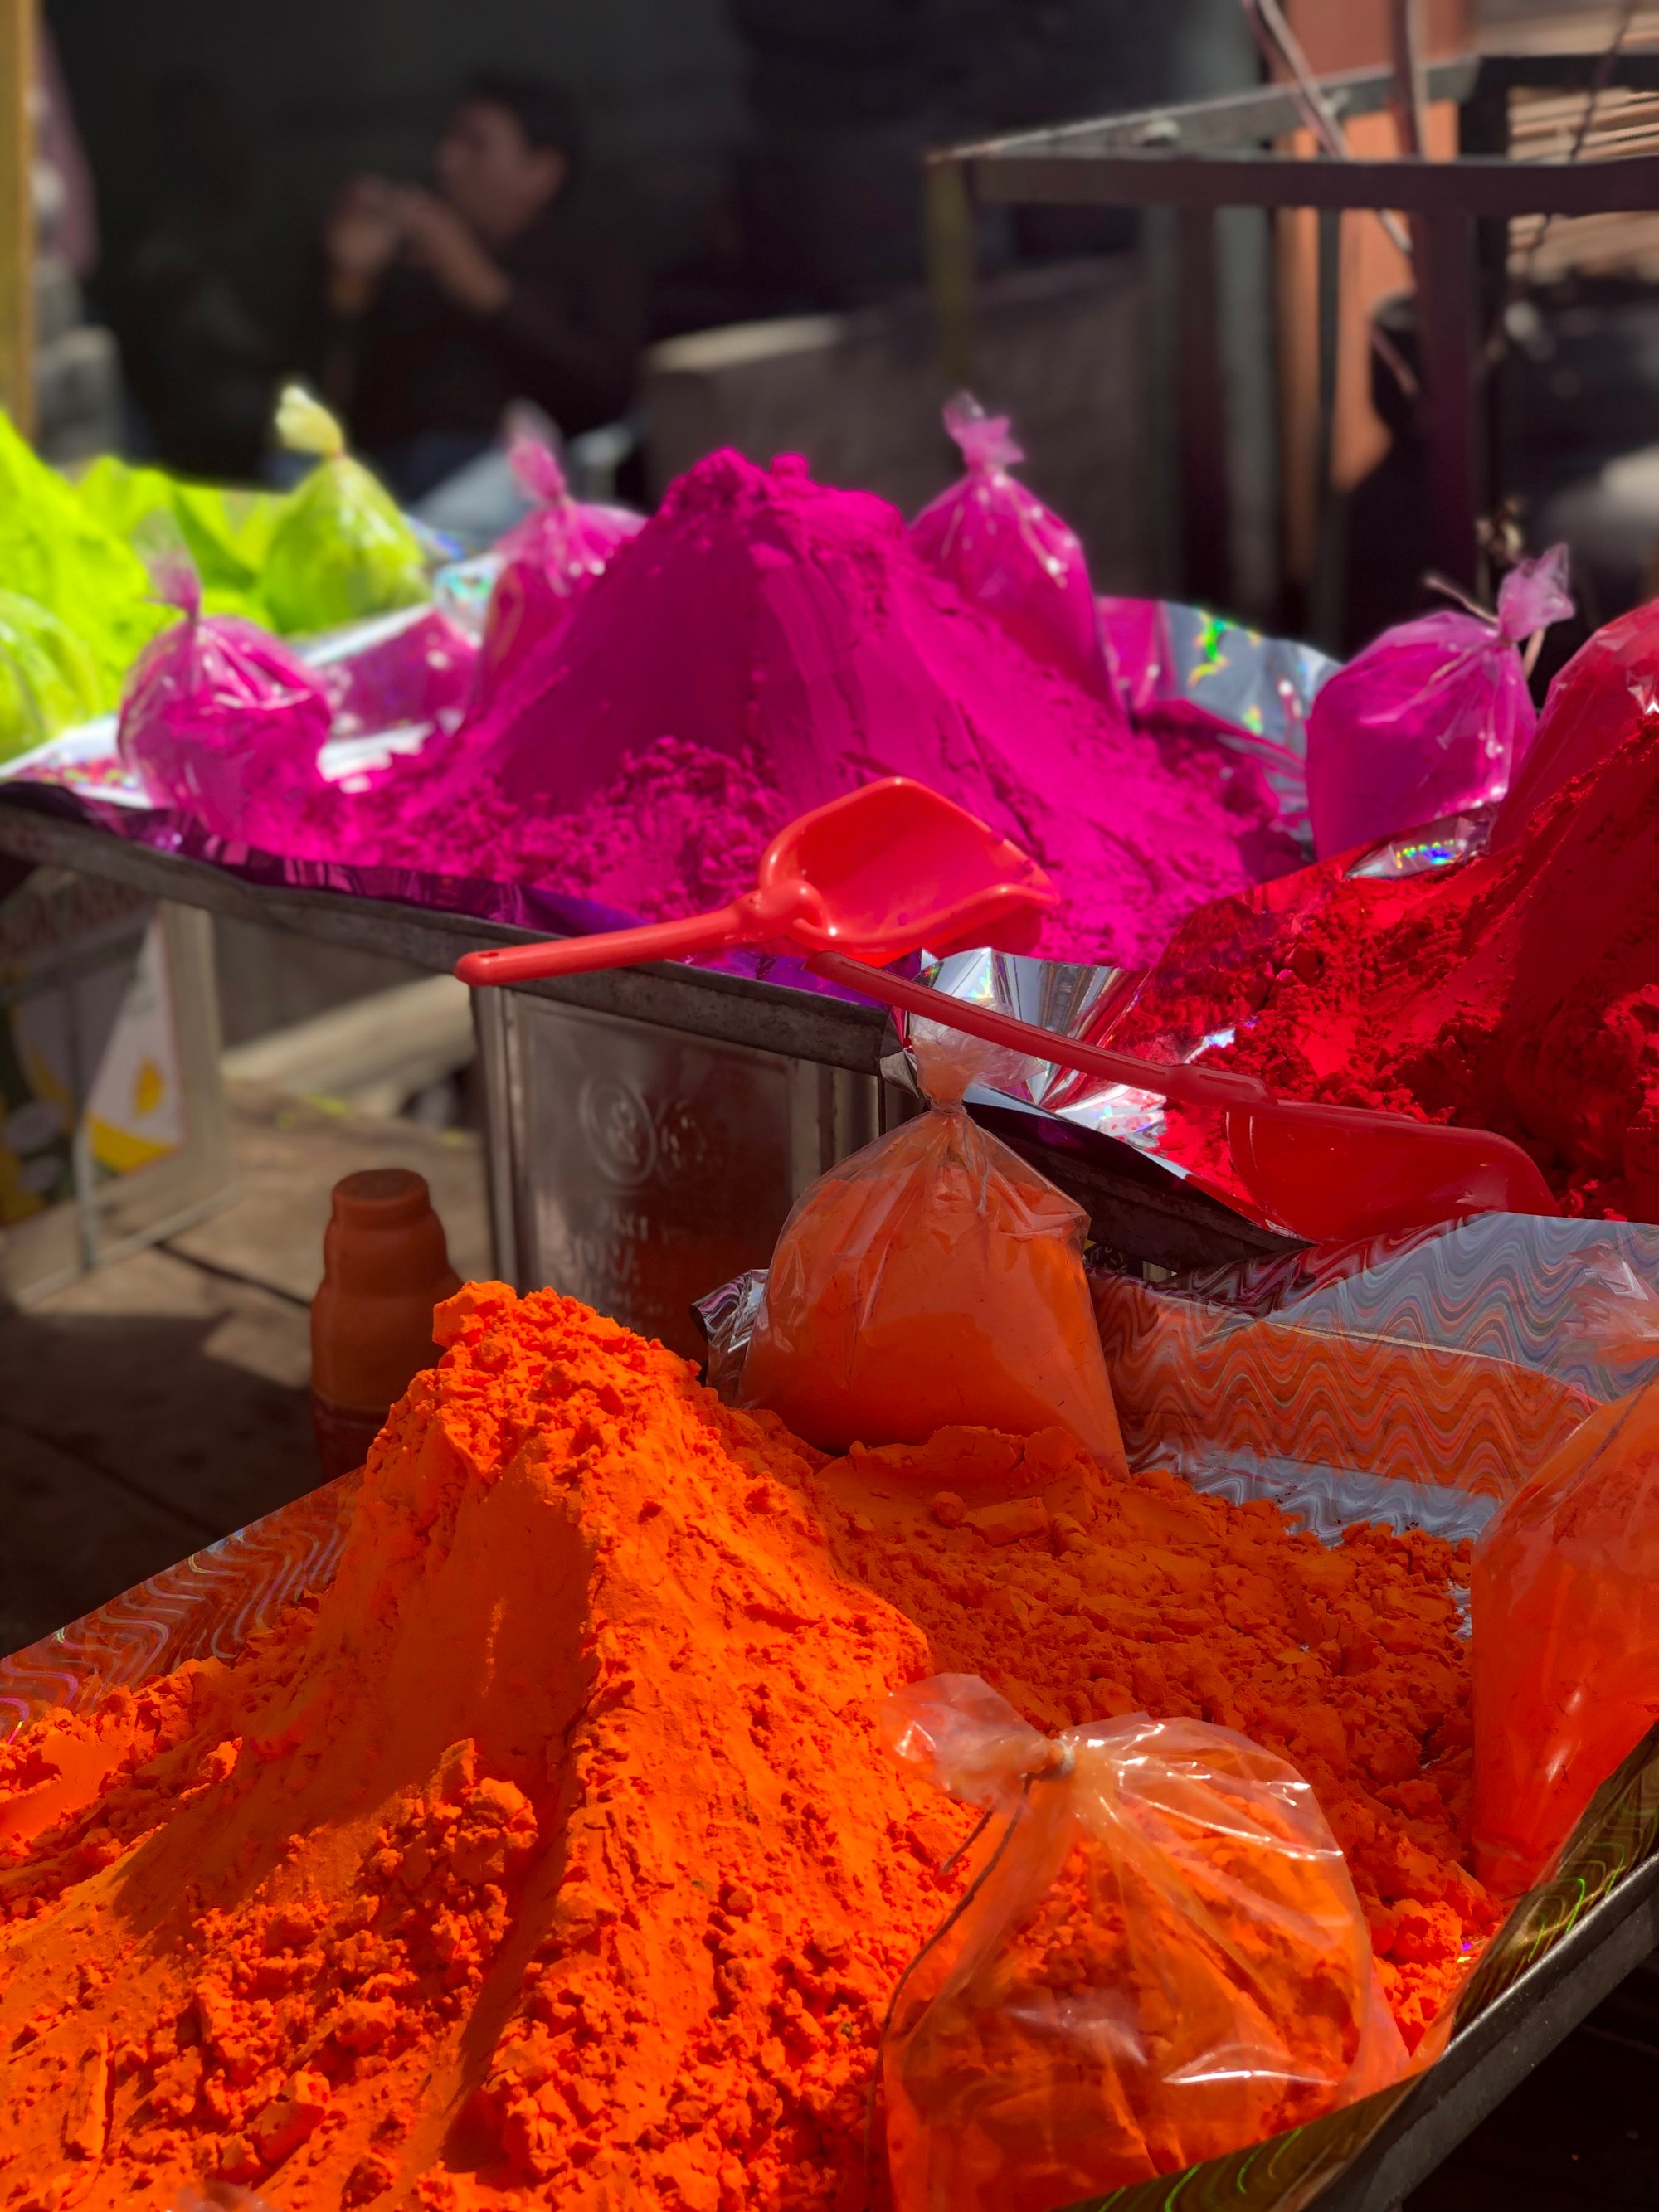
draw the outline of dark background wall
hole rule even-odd
[[[916,274],[915,161],[927,144],[955,131],[1049,119],[1155,97],[1171,82],[1175,52],[1207,16],[1237,13],[1231,0],[289,0],[281,9],[219,0],[49,0],[48,9],[97,176],[107,246],[103,283],[114,283],[177,185],[161,113],[167,92],[187,76],[211,84],[241,119],[258,185],[240,262],[248,288],[290,286],[299,249],[340,179],[366,167],[417,177],[453,88],[473,68],[504,64],[561,76],[583,96],[599,162],[626,175],[640,212],[642,249],[659,272],[709,268],[785,303],[847,304]]]
[[[742,54],[721,0],[289,0],[279,8],[208,0],[59,0],[48,9],[99,182],[108,273],[118,270],[167,197],[171,179],[157,104],[167,86],[196,72],[217,84],[245,118],[258,163],[263,227],[253,276],[274,279],[281,252],[308,230],[341,178],[362,167],[421,176],[435,129],[459,82],[478,66],[508,64],[568,78],[584,95],[599,155],[632,173],[649,206],[651,248],[665,263],[699,251],[714,220],[743,118]]]

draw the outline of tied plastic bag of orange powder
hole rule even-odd
[[[900,1692],[883,1708],[883,1734],[896,1757],[1005,1825],[963,1902],[897,1986],[882,2051],[887,2142],[896,2212],[1043,2212],[1243,2148],[1401,2080],[1412,2065],[1376,1983],[1369,1934],[1343,1858],[1309,1785],[1291,1765],[1233,1732],[1198,1721],[1121,1717],[1043,1738],[977,1676],[943,1675]]]
[[[742,1372],[741,1402],[775,1411],[793,1431],[823,1449],[926,1441],[942,1427],[966,1424],[1024,1436],[1059,1425],[1105,1466],[1123,1465],[1121,1436],[1083,1266],[1084,1211],[969,1118],[961,1101],[970,1084],[1012,1056],[928,1023],[914,1024],[910,1046],[933,1109],[837,1164],[799,1200],[781,1233]]]
[[[1473,1824],[1477,1872],[1492,1890],[1517,1895],[1538,1881],[1599,1788],[1659,1720],[1659,1381],[1596,1409],[1555,1451],[1504,1508],[1475,1550],[1471,1589],[1474,1786]]]

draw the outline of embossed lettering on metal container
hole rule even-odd
[[[701,1357],[703,1347],[689,1311],[694,1300],[748,1267],[764,1265],[795,1196],[826,1167],[878,1133],[878,1082],[874,1078],[514,993],[497,1001],[501,1018],[483,1032],[492,1085],[502,1084],[510,1130],[505,1190],[496,1192],[498,1237],[504,1230],[520,1285],[550,1284],[688,1354]]]

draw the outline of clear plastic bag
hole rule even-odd
[[[1659,1381],[1598,1408],[1520,1488],[1477,1547],[1472,1584],[1472,1654],[1475,1744],[1474,1826],[1477,1869],[1491,1889],[1512,1897],[1537,1881],[1601,1785],[1659,1721],[1659,1621],[1652,1595],[1659,1582]]]
[[[911,1043],[933,1110],[877,1140],[823,1175],[795,1205],[781,1234],[743,1371],[742,1402],[772,1408],[798,1433],[825,1449],[927,1440],[940,1427],[965,1423],[1019,1436],[1061,1426],[1103,1464],[1121,1466],[1122,1447],[1081,1258],[1087,1215],[1054,1186],[971,1121],[961,1103],[968,1086],[1000,1056],[978,1042],[918,1023]]]
[[[1231,1731],[1191,1719],[1158,1723],[1138,1714],[1043,1738],[978,1677],[945,1674],[898,1692],[883,1709],[884,1735],[896,1757],[1006,1823],[963,1901],[896,1989],[881,2059],[895,2212],[1044,2212],[1249,2146],[1401,2080],[1411,2064],[1377,1988],[1369,1935],[1345,1862],[1308,1783],[1287,1763]]]
[[[1659,714],[1659,599],[1623,615],[1595,632],[1553,681],[1533,742],[1492,823],[1488,849],[1496,853],[1514,844],[1539,808],[1570,779],[1596,767],[1627,738]]]
[[[288,634],[320,630],[416,603],[428,596],[425,558],[420,541],[379,480],[346,452],[343,431],[331,414],[298,386],[289,386],[282,395],[276,422],[277,436],[289,450],[318,455],[319,464],[291,495],[271,534],[260,586],[277,628]]]
[[[558,456],[542,439],[522,431],[514,437],[509,459],[525,493],[539,503],[502,538],[496,550],[502,564],[490,595],[480,669],[481,696],[486,699],[538,645],[560,630],[579,598],[601,574],[619,548],[644,527],[644,518],[624,508],[577,501],[569,492]]]
[[[319,757],[331,732],[329,701],[316,678],[287,647],[257,626],[239,617],[202,616],[199,580],[181,545],[173,551],[157,551],[152,563],[156,598],[182,611],[185,619],[151,641],[133,666],[121,706],[117,739],[122,760],[158,803],[188,812],[216,837],[281,852],[307,802],[326,793]]]
[[[971,394],[961,393],[945,405],[945,425],[963,455],[967,473],[922,511],[910,525],[910,538],[920,556],[999,623],[1034,656],[1117,708],[1120,696],[1109,673],[1084,550],[1073,530],[1009,472],[1024,457],[1004,416],[989,416]]]
[[[49,610],[21,593],[0,587],[0,758],[8,758],[43,743],[59,731],[98,715],[104,702],[97,665],[83,641]]]
[[[1308,722],[1308,793],[1316,851],[1324,859],[1503,798],[1538,726],[1519,646],[1573,610],[1566,587],[1566,549],[1558,546],[1534,561],[1523,562],[1504,580],[1495,619],[1449,609],[1389,629],[1323,686]]]

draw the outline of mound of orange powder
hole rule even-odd
[[[1346,1858],[1371,1930],[1384,1993],[1412,2049],[1502,1917],[1469,1869],[1473,1771],[1468,1658],[1455,1589],[1469,1579],[1469,1546],[1359,1526],[1335,1549],[1294,1527],[1267,1500],[1234,1506],[1164,1472],[1116,1479],[1093,1466],[1059,1430],[1023,1442],[978,1430],[945,1430],[925,1446],[860,1449],[823,1468],[809,1486],[842,1571],[880,1593],[925,1634],[935,1670],[981,1675],[1045,1731],[1130,1711],[1217,1722],[1284,1755],[1310,1781]]]
[[[769,1420],[722,1409],[683,1361],[555,1295],[473,1285],[439,1312],[441,1366],[416,1381],[371,1455],[334,1583],[288,1612],[231,1667],[207,1662],[28,1730],[0,1755],[0,2206],[49,2212],[106,2197],[163,2212],[185,2182],[212,2177],[258,2185],[280,2208],[662,2205],[698,2212],[866,2205],[865,2100],[890,1989],[960,1887],[940,1871],[969,1820],[884,1759],[873,1729],[878,1700],[896,1684],[945,1668],[981,1671],[1042,1725],[1139,1704],[1155,1713],[1201,1710],[1290,1750],[1310,1774],[1352,1859],[1408,2028],[1492,1919],[1463,1870],[1467,1681],[1442,1545],[1364,1534],[1335,1553],[1291,1534],[1271,1508],[1221,1506],[1167,1479],[1111,1480],[1055,1431],[1028,1443],[948,1431],[927,1446],[826,1463]]]

